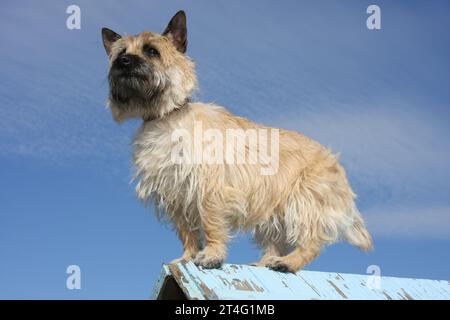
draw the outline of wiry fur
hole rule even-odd
[[[112,62],[122,49],[141,55],[142,44],[150,41],[159,48],[161,59],[148,62],[152,81],[141,82],[143,92],[150,92],[148,99],[143,99],[138,103],[132,99],[124,105],[117,101],[109,101],[114,117],[118,121],[130,117],[141,117],[145,120],[134,140],[134,161],[136,166],[137,192],[139,198],[146,203],[154,201],[161,217],[165,217],[172,222],[184,246],[183,260],[191,260],[204,267],[219,267],[226,256],[226,244],[232,231],[253,231],[255,241],[263,248],[264,254],[259,264],[277,270],[295,272],[318,255],[322,246],[340,240],[346,240],[364,250],[372,248],[372,240],[355,205],[355,196],[350,187],[343,168],[338,162],[338,158],[318,143],[296,132],[279,129],[279,169],[275,175],[260,175],[261,164],[218,164],[174,163],[171,158],[173,150],[181,147],[187,152],[195,152],[185,139],[173,141],[172,134],[176,129],[184,129],[193,134],[195,121],[201,121],[204,129],[216,129],[225,134],[226,129],[261,129],[266,127],[233,115],[221,107],[210,104],[185,102],[195,88],[196,80],[193,62],[181,52],[177,51],[170,33],[163,36],[147,32],[139,35],[120,39],[113,44],[110,57]]]

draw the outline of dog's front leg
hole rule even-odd
[[[220,212],[213,212],[209,211],[202,214],[202,223],[206,245],[204,249],[197,254],[194,260],[194,263],[199,266],[209,269],[214,268],[220,268],[226,257],[227,252],[228,230],[225,220]]]
[[[193,260],[198,253],[201,249],[201,239],[200,230],[198,229],[193,230],[186,225],[186,223],[178,223],[176,225],[177,233],[183,245],[183,255],[179,258],[172,261],[171,263],[185,262]]]

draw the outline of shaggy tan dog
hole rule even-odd
[[[110,60],[109,78],[110,88],[109,106],[116,121],[132,118],[143,118],[143,123],[134,141],[134,159],[136,167],[137,194],[146,204],[150,199],[156,204],[158,213],[172,222],[183,244],[184,250],[181,260],[192,260],[198,265],[208,268],[219,268],[226,257],[227,243],[233,231],[253,231],[255,241],[263,248],[263,256],[257,264],[281,271],[296,272],[319,254],[323,245],[340,240],[346,240],[364,250],[372,248],[372,240],[354,203],[355,196],[350,187],[344,170],[336,156],[318,143],[296,132],[266,127],[234,115],[219,106],[189,101],[196,86],[194,63],[185,55],[187,44],[186,15],[181,10],[172,19],[163,33],[144,32],[138,35],[123,37],[105,27],[102,31],[103,41]]]

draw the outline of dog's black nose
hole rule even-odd
[[[119,68],[128,69],[132,69],[136,67],[140,62],[141,60],[138,56],[129,54],[124,54],[117,58],[116,62]]]
[[[121,64],[125,66],[130,64],[131,62],[130,58],[128,57],[130,56],[125,55],[123,56],[121,56],[120,59]]]

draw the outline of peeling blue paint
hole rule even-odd
[[[380,286],[372,289],[368,282],[370,275],[363,275],[321,272],[302,270],[295,274],[275,272],[266,268],[243,265],[226,264],[220,269],[204,270],[195,266],[192,262],[169,265],[164,265],[151,298],[156,300],[164,288],[164,281],[169,277],[173,277],[187,299],[207,300],[248,299],[284,299],[288,300],[297,299],[367,300],[420,300],[429,299],[450,300],[450,285],[448,281],[390,277],[380,277]]]

